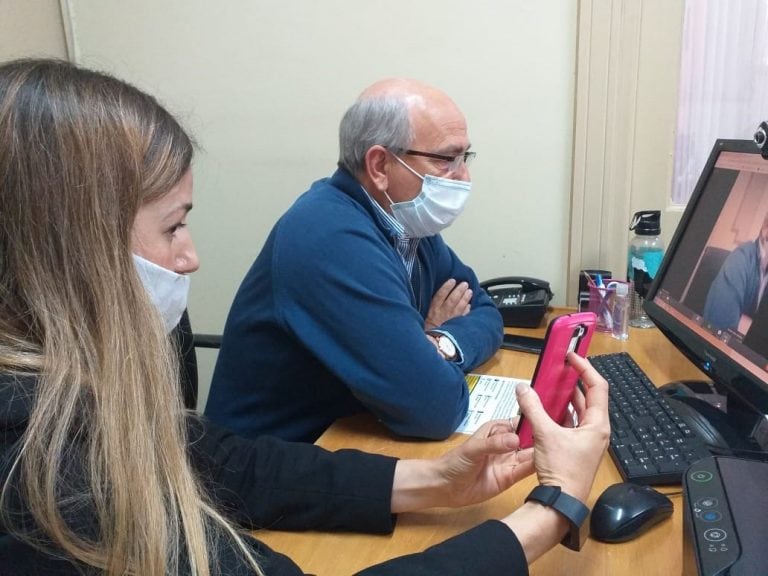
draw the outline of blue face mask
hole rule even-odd
[[[190,282],[189,276],[179,274],[155,264],[133,253],[134,263],[143,285],[151,300],[162,316],[167,333],[169,333],[177,326],[186,307]]]
[[[471,182],[442,178],[430,175],[420,175],[398,157],[394,156],[400,163],[415,175],[422,180],[422,186],[419,195],[412,200],[396,203],[385,193],[390,202],[393,216],[403,227],[407,236],[414,238],[420,238],[434,235],[451,225],[462,211],[471,191]]]

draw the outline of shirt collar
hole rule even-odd
[[[381,218],[386,226],[386,227],[390,229],[398,239],[406,239],[404,227],[390,214],[369,194],[365,188],[361,184],[361,187],[369,201]]]

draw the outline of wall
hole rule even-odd
[[[444,235],[481,278],[510,273],[536,275],[552,280],[556,303],[574,303],[577,271],[585,267],[623,268],[629,215],[638,208],[663,207],[663,236],[671,236],[681,212],[669,202],[683,0],[588,0],[539,3],[482,1],[469,5],[425,0],[412,6],[402,2],[332,0],[318,6],[305,0],[290,3],[233,1],[213,10],[210,3],[173,0],[132,2],[71,0],[0,0],[0,60],[26,55],[67,57],[111,71],[157,94],[191,128],[202,147],[196,162],[196,206],[191,221],[204,266],[195,277],[190,301],[197,331],[220,332],[234,291],[275,220],[311,180],[331,172],[336,158],[336,126],[343,109],[365,85],[383,76],[399,74],[422,78],[446,89],[466,111],[478,159],[472,170],[476,190],[463,217]],[[204,399],[215,353],[201,351],[201,380]]]
[[[221,332],[233,295],[276,219],[313,180],[333,172],[337,154],[337,124],[344,110],[364,87],[379,78],[396,75],[416,77],[439,86],[451,94],[467,116],[474,149],[479,153],[472,169],[474,192],[464,215],[444,235],[462,258],[473,266],[481,278],[513,273],[544,277],[552,282],[557,303],[564,303],[569,213],[577,4],[569,0],[544,2],[479,0],[475,2],[379,0],[271,1],[236,0],[216,4],[200,1],[164,0],[105,1],[71,0],[63,4],[70,15],[74,57],[80,63],[109,70],[158,96],[192,131],[202,147],[195,164],[195,206],[190,221],[203,265],[193,279],[190,306],[194,327],[203,332]],[[201,354],[201,393],[205,397],[213,355]]]
[[[67,58],[65,36],[59,2],[55,0],[0,0],[0,61],[29,56],[41,56]]]

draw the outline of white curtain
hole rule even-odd
[[[676,134],[672,194],[672,204],[683,205],[687,203],[716,139],[721,138],[751,139],[759,123],[768,119],[768,0],[686,0],[684,20],[677,128]]]

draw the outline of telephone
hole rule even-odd
[[[481,282],[480,286],[487,292],[500,311],[505,327],[515,327],[532,328],[540,325],[550,301],[554,295],[546,281],[521,275],[495,278]]]

